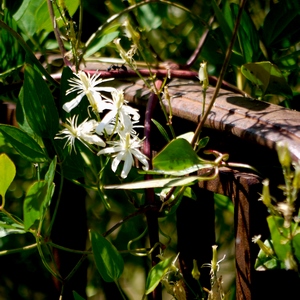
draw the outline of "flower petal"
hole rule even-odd
[[[69,112],[79,104],[84,95],[82,92],[81,94],[80,94],[74,99],[64,104],[62,108],[67,112],[69,113]]]
[[[112,163],[111,168],[113,172],[116,172],[117,168],[119,164],[123,158],[124,154],[124,152],[119,152],[117,156],[113,159]]]
[[[130,152],[128,150],[123,157],[124,163],[123,169],[121,173],[121,177],[124,178],[126,178],[131,169],[133,165],[133,158]]]

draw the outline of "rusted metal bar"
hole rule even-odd
[[[300,112],[287,109],[279,106],[253,99],[244,97],[229,91],[221,89],[218,97],[208,119],[205,124],[206,127],[229,133],[240,138],[249,140],[274,150],[276,142],[283,141],[288,144],[294,161],[300,159]],[[172,80],[168,86],[170,94],[172,98],[171,102],[173,115],[197,124],[202,113],[202,99],[203,99],[201,87],[198,82],[183,80]],[[141,80],[133,84],[128,83],[124,85],[126,95],[128,100],[140,104],[144,102],[147,98],[148,93]],[[206,108],[213,93],[213,86],[206,91]],[[164,100],[164,104],[168,110],[168,103]]]
[[[228,196],[233,200],[235,209],[234,213],[235,233],[236,267],[236,299],[254,299],[252,294],[253,288],[254,264],[257,254],[256,246],[251,241],[252,237],[257,233],[254,224],[260,221],[260,225],[265,219],[266,217],[258,218],[259,211],[265,211],[263,204],[258,202],[259,194],[258,194],[261,190],[261,179],[257,176],[252,174],[242,173],[228,169],[223,168],[220,171],[219,177],[214,180],[205,182],[200,182],[199,186],[209,191]],[[259,205],[261,206],[259,210]]]

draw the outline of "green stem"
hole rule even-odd
[[[116,284],[119,291],[121,295],[123,300],[127,300],[120,286],[118,281],[116,279],[115,284]]]
[[[19,252],[33,249],[37,247],[37,243],[34,243],[34,244],[26,246],[19,248],[8,250],[6,250],[0,251],[0,256],[7,255]]]
[[[80,254],[92,254],[92,251],[88,251],[87,249],[87,251],[77,250],[72,249],[62,246],[59,245],[52,242],[47,242],[47,244],[55,248],[63,250],[69,252]]]
[[[191,145],[194,147],[199,136],[201,132],[205,122],[214,104],[217,97],[222,84],[223,79],[229,63],[232,51],[236,37],[238,32],[238,28],[240,23],[242,14],[245,4],[247,0],[241,0],[240,6],[233,33],[230,43],[227,49],[224,62],[221,69],[213,95],[209,105],[205,113],[202,117],[195,131],[195,133],[191,142]]]
[[[37,236],[36,239],[37,248],[42,261],[45,267],[50,273],[51,274],[60,281],[62,282],[62,280],[61,276],[54,271],[50,266],[47,261],[44,255],[43,251],[41,247],[40,237]]]
[[[1,20],[0,21],[0,27],[2,28],[11,34],[18,42],[23,48],[29,57],[39,70],[45,77],[48,81],[56,87],[59,87],[59,83],[52,78],[48,72],[47,72],[39,61],[34,54],[31,49],[28,45],[20,35]]]

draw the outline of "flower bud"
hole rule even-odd
[[[196,280],[199,280],[200,276],[200,272],[198,268],[197,262],[194,258],[193,261],[193,269],[191,273],[193,278]]]
[[[265,256],[273,256],[274,254],[273,250],[269,247],[267,246],[260,240],[261,236],[262,235],[257,235],[259,236],[254,236],[252,239],[253,242],[257,244],[258,244],[258,245],[262,251],[267,255]]]
[[[288,148],[287,144],[282,142],[278,142],[276,145],[276,148],[278,155],[279,160],[283,168],[284,167],[289,168],[291,164],[291,157]]]
[[[262,195],[261,199],[265,205],[269,208],[270,208],[271,204],[271,198],[269,188],[269,179],[266,179],[262,181],[263,186]]]
[[[293,187],[296,189],[300,189],[300,161],[298,161],[295,165],[294,167],[295,169],[293,183]]]
[[[199,74],[198,72],[199,79],[202,84],[203,89],[206,90],[208,88],[209,82],[207,70],[207,62],[204,61],[203,63],[200,63]]]

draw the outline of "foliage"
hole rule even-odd
[[[278,201],[270,195],[269,186],[269,180],[265,180],[261,199],[268,209],[270,213],[267,220],[271,235],[270,238],[263,243],[260,239],[261,236],[255,236],[252,240],[259,245],[261,249],[258,255],[255,266],[256,270],[280,269],[293,270],[299,273],[298,266],[300,261],[299,218],[299,211],[298,215],[294,216],[294,212],[296,211],[296,202],[300,187],[299,182],[299,173],[300,169],[299,162],[291,165],[291,159],[287,145],[280,143],[277,146],[278,155],[283,171],[285,181],[285,185],[278,187],[283,190],[285,201]]]
[[[221,166],[250,167],[228,163],[229,155],[210,150],[215,159],[201,158],[209,138],[201,136],[202,126],[213,105],[223,78],[243,90],[266,101],[280,102],[293,107],[299,87],[298,68],[299,44],[299,3],[291,0],[256,9],[264,14],[259,20],[251,12],[251,5],[256,6],[261,2],[252,0],[247,7],[228,1],[205,3],[201,1],[106,1],[51,1],[21,0],[13,2],[1,1],[0,85],[2,102],[8,101],[16,105],[16,125],[0,124],[1,143],[6,146],[0,156],[0,237],[9,241],[12,236],[24,236],[25,244],[6,249],[4,241],[0,255],[36,250],[41,262],[58,284],[62,298],[69,283],[88,256],[100,273],[102,285],[114,281],[122,298],[127,298],[119,280],[126,272],[126,263],[134,259],[143,266],[146,278],[144,296],[159,290],[160,282],[175,299],[185,299],[184,278],[176,264],[180,257],[168,231],[164,233],[162,222],[173,218],[184,196],[195,200],[193,185],[198,182],[212,180],[217,176]],[[191,69],[194,64],[200,64],[199,81],[202,86],[204,103],[209,82],[208,72],[218,77],[214,95],[206,112],[204,104],[201,119],[194,132],[178,135],[172,125],[172,111],[167,112],[162,100],[170,101],[168,89],[172,68],[165,63],[171,58],[179,71],[186,68],[191,80],[197,76]],[[285,166],[287,200],[276,207],[268,206],[273,215],[267,219],[272,238],[262,246],[270,252],[260,252],[257,267],[284,267],[296,270],[299,259],[297,220],[291,219],[295,197],[298,191],[298,166],[294,174],[290,172],[290,166]],[[88,195],[89,235],[87,248],[77,249],[54,243],[54,232],[60,218],[60,208],[66,200],[62,195],[66,188],[67,182],[84,189]],[[127,101],[124,92],[114,78],[123,75],[142,79],[150,94],[147,106],[151,114],[158,102],[165,118],[164,124],[145,116]],[[8,200],[9,188],[18,175],[16,171],[19,167],[16,156],[37,170],[24,189],[21,212],[14,213]],[[221,279],[217,275],[219,264],[215,244],[210,266],[211,291],[201,287],[196,261],[193,275],[199,284],[199,291],[192,291],[195,298],[224,299],[224,294]],[[58,251],[82,255],[65,275],[61,270],[57,255]],[[152,121],[167,142],[152,158],[153,146],[150,141]],[[109,56],[110,70],[95,71],[88,68],[89,63],[105,61],[104,56]],[[54,75],[57,52],[62,58],[58,77]],[[157,66],[166,69],[165,75],[156,77],[152,71]],[[79,205],[76,198],[68,210],[68,215]],[[73,299],[83,299],[79,292],[73,291]],[[227,202],[222,198],[216,197],[216,203]],[[147,228],[150,240],[149,246],[145,237]],[[247,77],[257,88],[246,84]],[[151,257],[151,263],[145,258],[141,263],[140,257]],[[86,23],[84,16],[90,17],[91,23]],[[121,222],[113,218],[114,214],[120,216]],[[105,13],[98,13],[97,6]],[[142,76],[141,67],[146,70]],[[139,246],[131,247],[133,242]]]

